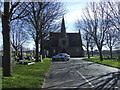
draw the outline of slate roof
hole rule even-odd
[[[69,47],[79,47],[81,43],[80,38],[80,37],[79,33],[67,33],[67,37],[69,38]],[[50,33],[50,42],[52,47],[58,47],[58,40],[60,37],[60,33],[52,33],[54,32]]]

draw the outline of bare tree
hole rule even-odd
[[[94,42],[95,42],[98,49],[99,50],[100,58],[101,62],[103,59],[102,54],[102,50],[103,44],[105,41],[105,37],[106,33],[105,35],[106,32],[109,28],[109,16],[105,14],[107,13],[104,12],[108,12],[108,9],[106,7],[106,2],[101,2],[97,3],[94,2],[90,3],[89,9],[88,6],[83,13],[83,17],[84,25],[85,26],[81,25],[83,28],[81,29],[86,29],[86,32],[88,32],[88,34],[90,38],[88,39],[89,44],[91,42],[90,39],[91,38],[92,41],[94,38]],[[88,46],[87,43],[86,45]]]
[[[111,1],[105,3],[107,4],[105,4],[107,9],[109,9],[107,10],[109,11],[103,10],[105,13],[109,18],[109,24],[110,28],[107,32],[107,37],[106,35],[107,42],[106,40],[107,46],[108,46],[110,50],[110,55],[112,59],[112,48],[116,46],[118,43],[119,45],[120,39],[120,26],[119,28],[120,22],[120,2],[111,0]]]
[[[89,26],[88,27],[88,30],[87,30],[94,40],[94,41],[96,44],[99,51],[100,57],[101,62],[103,60],[102,55],[102,48],[105,42],[106,42],[107,42],[108,47],[110,48],[111,56],[112,58],[112,47],[118,43],[119,43],[120,34],[119,31],[120,33],[119,27],[120,23],[119,20],[120,22],[119,14],[120,8],[119,10],[120,4],[119,2],[104,2],[94,3],[94,2],[90,4],[90,8],[87,8],[83,14],[84,14],[83,18],[84,17],[83,21],[87,23],[83,26],[84,25],[80,25],[83,27],[87,27],[85,25]],[[111,33],[110,30],[111,28],[115,28],[113,29],[118,31],[116,32],[115,30],[114,33]],[[115,43],[114,40],[117,40]],[[106,37],[107,37],[107,41],[106,41]],[[91,38],[90,40],[92,40]],[[91,44],[90,45],[91,47]]]
[[[2,15],[2,26],[3,32],[2,30],[3,36],[3,76],[11,76],[11,57],[10,52],[11,54],[10,49],[10,14],[9,16],[10,3],[9,2],[5,2],[4,5],[4,13]]]
[[[117,32],[115,28],[111,28],[107,31],[106,36],[106,44],[109,48],[110,50],[110,54],[111,60],[113,58],[112,51],[113,51],[113,47],[117,46],[116,45],[120,44],[120,42],[118,36],[118,30]]]
[[[22,28],[24,27],[22,22],[19,20],[15,20],[11,22],[11,42],[13,49],[14,47],[15,52],[15,56],[19,55],[18,54],[18,52],[17,54],[18,50],[20,50],[23,44],[28,40],[29,40],[29,38],[27,32]],[[22,54],[21,53],[21,55],[22,55]]]
[[[11,70],[12,72],[11,61],[11,52],[10,47],[11,49],[10,45],[11,47],[10,40],[10,26],[11,20],[14,20],[19,18],[20,19],[26,16],[27,16],[26,12],[23,11],[27,8],[28,5],[25,5],[28,3],[13,2],[4,2],[4,8],[3,6],[4,11],[2,13],[2,27],[3,41],[3,76],[12,76]],[[23,7],[24,6],[26,7]]]
[[[87,25],[89,25],[87,23],[85,24],[86,21],[85,20],[82,22],[80,21],[76,22],[76,27],[80,29],[81,29],[82,32],[83,44],[84,47],[87,51],[88,58],[90,58],[90,49],[91,51],[92,57],[93,55],[93,50],[96,44],[95,44],[94,40],[91,35],[89,31],[90,27],[89,29]],[[83,23],[84,21],[84,25]],[[79,23],[80,22],[82,23]],[[87,26],[87,27],[86,28],[86,26]]]
[[[31,13],[28,17],[24,19],[29,25],[29,27],[30,27],[28,31],[30,35],[31,35],[35,42],[36,48],[36,59],[37,63],[39,61],[38,58],[39,54],[38,56],[39,50],[39,42],[40,44],[40,54],[43,55],[43,46],[44,42],[43,44],[44,38],[45,40],[47,35],[48,37],[48,35],[51,30],[55,30],[55,28],[59,27],[57,26],[58,27],[55,26],[57,21],[64,13],[63,9],[62,8],[62,4],[59,2],[33,2],[35,3],[30,3],[31,7],[30,8],[32,9]]]
[[[111,26],[115,27],[116,29],[116,30],[120,31],[120,26],[119,28],[120,22],[120,2],[119,1],[115,1],[111,0],[110,2],[107,2],[106,6],[109,10],[109,12],[104,11],[109,17],[110,18]]]
[[[89,29],[87,22],[88,24],[88,20],[83,18],[82,22],[81,20],[79,20],[74,24],[76,24],[76,28],[81,30],[82,31],[83,45],[86,49],[87,51],[88,58],[90,58],[90,49],[89,51],[90,45],[90,38],[91,40],[90,36]]]
[[[94,40],[92,36],[90,38],[90,44],[91,54],[93,57],[93,50],[96,45]]]
[[[101,62],[103,60],[102,51],[103,44],[105,41],[105,37],[107,29],[108,31],[109,25],[109,16],[105,14],[107,13],[104,12],[105,11],[107,12],[108,10],[106,7],[106,2],[102,2],[96,3],[94,2],[90,4],[90,8],[88,8],[86,9],[85,18],[87,18],[88,22],[88,25],[90,29],[89,30],[90,33],[94,40],[99,51],[100,58]]]
[[[90,34],[87,32],[85,32],[83,36],[84,40],[86,40],[86,43],[82,45],[84,45],[86,47],[87,51],[88,58],[90,58],[90,49],[89,51],[90,43]]]

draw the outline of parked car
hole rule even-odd
[[[56,56],[52,56],[52,61],[68,61],[70,59],[70,55],[69,55],[66,53],[62,53],[58,54]]]

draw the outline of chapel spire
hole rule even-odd
[[[61,31],[61,35],[62,37],[66,37],[67,35],[66,36],[66,31],[65,24],[64,17],[62,18]]]

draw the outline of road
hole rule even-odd
[[[119,88],[120,90],[120,74],[119,69],[95,63],[83,60],[81,59],[83,58],[71,58],[69,61],[65,62],[66,61],[57,62],[53,62],[48,73],[46,77],[45,82],[43,86],[43,88],[55,89],[56,88],[76,88],[91,88],[97,90],[102,90],[102,88],[115,88],[117,90]]]

